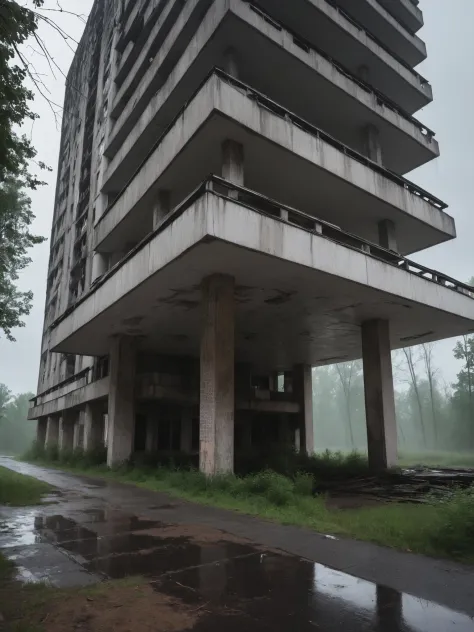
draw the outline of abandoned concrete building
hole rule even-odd
[[[398,450],[390,350],[474,331],[474,302],[470,287],[406,259],[411,254],[455,237],[455,224],[444,203],[405,178],[404,174],[440,155],[434,133],[412,116],[432,100],[431,84],[414,69],[426,56],[425,45],[417,34],[424,21],[416,0],[141,0],[96,0],[68,76],[51,244],[38,392],[29,415],[38,421],[37,440],[60,449],[107,447],[107,463],[114,466],[139,451],[194,454],[206,474],[232,471],[235,455],[250,448],[289,444],[304,452],[314,451],[311,367],[363,357],[369,460],[377,470],[395,464]]]

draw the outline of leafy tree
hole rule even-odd
[[[12,0],[0,0],[0,326],[9,340],[14,340],[11,332],[13,328],[23,325],[22,318],[30,312],[32,300],[32,292],[19,292],[16,286],[19,272],[31,262],[26,253],[34,245],[43,242],[42,238],[33,235],[28,231],[34,217],[31,211],[31,202],[23,190],[34,189],[42,183],[30,172],[30,166],[37,153],[25,135],[19,135],[16,130],[28,119],[33,120],[38,116],[31,111],[28,104],[33,98],[33,93],[25,84],[27,76],[37,85],[27,61],[22,53],[21,47],[30,36],[35,36],[39,17],[35,11],[24,7]],[[43,0],[33,0],[33,7],[40,8],[43,4]],[[40,168],[46,168],[42,163],[38,163]]]
[[[6,385],[0,383],[0,421],[4,417],[7,405],[11,399],[12,394]]]
[[[31,199],[22,191],[20,181],[10,178],[0,184],[0,327],[10,341],[14,340],[11,332],[12,328],[23,326],[22,317],[30,312],[33,295],[31,291],[20,292],[17,288],[15,283],[21,270],[25,268],[31,261],[26,252],[33,246],[42,242],[43,238],[30,234],[29,227],[34,218],[31,208]]]
[[[28,393],[20,394],[11,398],[11,393],[5,385],[0,384],[0,400],[2,393],[7,392],[9,401],[4,408],[4,412],[0,421],[0,452],[12,454],[19,454],[25,451],[31,444],[35,437],[35,424],[27,419],[29,406],[29,401],[34,394]]]
[[[453,386],[453,405],[455,409],[458,422],[468,428],[466,439],[473,445],[474,443],[474,336],[463,336],[461,340],[456,345],[454,349],[454,356],[463,363],[461,371],[457,374],[457,381]]]
[[[38,17],[36,13],[12,0],[1,0],[0,5],[0,183],[12,177],[19,180],[28,188],[35,188],[41,183],[29,172],[30,162],[35,157],[36,153],[31,143],[25,135],[19,136],[14,129],[29,119],[33,120],[38,117],[29,108],[28,102],[32,100],[34,95],[25,85],[25,80],[30,73],[29,66],[20,50],[21,45],[37,31]],[[43,0],[33,0],[33,5],[39,9],[43,4]]]

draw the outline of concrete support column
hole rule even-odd
[[[362,65],[358,67],[357,72],[358,75],[361,80],[367,83],[370,83],[370,71],[367,65]]]
[[[170,191],[166,190],[159,190],[153,209],[153,230],[155,230],[162,222],[171,209],[171,196]]]
[[[396,233],[396,228],[395,223],[391,220],[386,219],[379,222],[378,225],[379,238],[379,242],[381,246],[387,249],[398,253],[398,247]]]
[[[228,139],[222,143],[222,177],[230,182],[240,186],[244,186],[244,151],[243,146],[235,141]],[[237,192],[231,192],[230,197],[238,198]]]
[[[279,443],[283,446],[291,447],[294,443],[292,435],[291,423],[288,414],[281,414],[279,421],[279,430],[278,434],[279,438]]]
[[[146,427],[146,452],[151,454],[158,450],[158,421],[155,414],[149,414],[147,418]]]
[[[364,137],[366,154],[370,160],[374,161],[381,166],[383,166],[383,155],[379,131],[375,126],[370,124],[364,128]]]
[[[312,385],[312,370],[310,365],[295,365],[293,373],[293,391],[300,408],[298,415],[299,445],[299,450],[309,455],[314,452],[313,406]]]
[[[63,411],[63,415],[60,419],[59,426],[59,447],[60,451],[70,451],[73,449],[74,431],[74,424],[69,411]]]
[[[37,420],[36,443],[40,446],[44,448],[45,447],[47,427],[47,417],[42,417]]]
[[[99,252],[94,252],[92,260],[92,272],[91,281],[92,283],[97,279],[105,274],[107,270],[107,255]]]
[[[83,416],[79,413],[76,417],[74,422],[73,439],[73,448],[74,450],[83,448],[83,431],[84,427],[83,422]]]
[[[242,438],[243,450],[246,452],[251,452],[253,445],[253,422],[252,418],[250,414],[248,414],[245,420],[242,425]]]
[[[239,67],[235,49],[229,47],[224,54],[224,69],[226,73],[238,79],[239,77]]]
[[[104,445],[104,426],[103,413],[101,405],[97,403],[87,403],[85,408],[84,417],[84,451],[91,451]]]
[[[113,338],[111,348],[109,362],[110,381],[108,405],[108,446],[107,465],[112,466],[125,462],[130,457],[133,449],[135,422],[135,408],[134,395],[136,364],[136,342],[134,338],[124,336]]]
[[[367,427],[369,466],[375,471],[380,471],[397,464],[397,438],[394,393],[389,328],[389,321],[379,319],[363,322],[362,327],[362,342],[364,377],[365,402]]]
[[[45,443],[46,448],[50,448],[58,445],[59,435],[59,417],[55,416],[48,416],[47,421]]]
[[[213,275],[204,280],[202,286],[203,316],[203,326],[201,342],[200,373],[200,469],[209,476],[233,471],[234,449],[234,280],[231,276]]]
[[[192,409],[188,407],[183,407],[181,415],[181,424],[180,443],[180,447],[181,451],[188,454],[192,452]]]

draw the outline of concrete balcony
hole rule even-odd
[[[356,2],[349,0],[327,0],[341,10],[353,21],[369,33],[372,38],[378,41],[381,47],[385,48],[412,68],[427,58],[426,46],[423,41],[399,22],[384,7],[378,0],[360,0]]]
[[[422,11],[417,7],[418,1],[414,2],[413,0],[378,0],[379,3],[396,19],[409,30],[413,33],[416,33],[424,24]]]
[[[36,419],[57,413],[68,409],[77,407],[92,401],[105,398],[108,394],[109,388],[109,378],[107,377],[94,381],[90,381],[91,370],[87,369],[56,385],[44,392],[39,394],[31,400],[31,405],[28,414],[28,419]]]
[[[375,37],[363,29],[340,10],[325,0],[294,0],[290,3],[285,0],[259,0],[259,5],[314,45],[324,50],[337,61],[345,66],[354,74],[358,74],[379,90],[412,114],[427,104],[432,100],[432,90],[427,80],[418,73],[404,60],[388,49],[379,37]],[[358,4],[366,5],[366,0],[358,0]]]
[[[142,3],[137,5],[129,19],[130,24],[126,26],[118,43],[119,51],[123,46],[123,50],[115,79],[118,89],[112,112],[112,117],[117,118],[125,105],[132,95],[135,88],[150,66],[150,60],[156,55],[183,8],[183,1],[173,2],[169,0],[155,0],[150,4]]]
[[[443,211],[446,205],[415,185],[372,162],[240,82],[220,72],[215,72],[207,80],[163,136],[124,190],[96,223],[94,248],[104,253],[127,252],[126,244],[139,242],[153,228],[153,210],[159,189],[171,191],[171,208],[181,202],[208,174],[221,172],[222,143],[229,138],[243,144],[245,152],[245,180],[247,187],[337,225],[348,231],[375,242],[378,238],[378,222],[391,218],[397,225],[398,248],[401,253],[408,254],[455,237],[454,220]]]
[[[217,272],[235,277],[236,325],[236,362],[248,362],[263,374],[302,363],[316,366],[361,357],[360,324],[368,319],[389,319],[392,349],[474,331],[474,304],[472,289],[441,274],[421,267],[380,247],[242,187],[238,187],[216,177],[203,185],[133,251],[103,277],[77,304],[74,309],[57,320],[51,328],[51,344],[54,351],[99,355],[107,354],[114,334],[131,335],[130,324],[133,320],[138,349],[169,355],[198,357],[201,331],[199,313],[202,279]]]
[[[293,42],[293,49],[299,48],[299,55],[311,48],[312,66],[316,71],[310,79],[302,77],[298,90],[291,90],[294,99],[303,105],[320,68],[322,76],[328,80],[334,74],[337,86],[337,74],[344,76],[349,92],[355,96],[359,92],[375,95],[372,102],[393,110],[403,118],[410,119],[411,113],[431,100],[431,90],[419,80],[418,75],[400,65],[378,60],[376,66],[382,82],[379,87],[373,76],[364,82],[360,68],[370,61],[363,56],[348,56],[345,64],[314,38],[303,40],[304,26],[290,20],[294,33],[252,4],[238,0],[225,0],[213,3],[206,14],[202,16],[209,0],[190,0],[150,63],[149,49],[161,40],[166,12],[158,22],[127,80],[120,89],[114,101],[114,116],[118,117],[113,128],[105,154],[112,159],[136,124],[141,130],[150,123],[149,107],[157,92],[161,97],[172,81],[176,83],[175,74],[182,75],[186,64],[190,65],[197,56],[207,60],[207,68],[199,69],[204,62],[193,64],[194,90],[210,67],[224,63],[226,51],[231,47],[236,50],[241,78],[258,89],[269,93],[269,84],[274,84],[274,90],[284,94],[291,94],[282,83],[278,71],[282,54],[271,50],[271,46],[255,37],[255,29],[281,47],[284,40]],[[343,108],[337,122],[342,129],[352,129],[352,136],[356,135],[359,116]],[[151,139],[159,133],[160,125],[166,124],[192,93],[192,89],[179,94],[180,101],[173,111],[164,113],[159,124],[152,128]],[[359,31],[328,4],[327,10],[334,13],[356,36]],[[315,110],[329,108],[330,99],[340,97],[329,90],[324,101]],[[403,174],[414,167],[407,158],[412,152],[404,152],[406,163],[396,170]],[[410,94],[414,91],[425,95],[419,105],[414,107]],[[363,47],[361,54],[368,56],[365,40],[361,44],[359,35],[356,44]],[[250,54],[250,43],[255,44],[258,54]],[[290,67],[285,77],[294,77]],[[321,125],[329,117],[321,115]],[[433,136],[426,129],[428,140]],[[333,120],[331,129],[338,127]],[[309,17],[318,18],[312,11]],[[354,59],[360,61],[359,65],[354,65]],[[433,146],[433,154],[437,153],[437,147]],[[312,102],[317,93],[314,88]],[[286,68],[291,62],[285,61]],[[381,90],[384,85],[388,91]]]
[[[403,174],[438,156],[439,148],[432,132],[390,100],[354,76],[320,51],[301,41],[284,27],[250,5],[239,0],[226,9],[225,4],[214,4],[171,74],[158,92],[148,103],[145,110],[133,126],[137,113],[130,103],[116,124],[105,152],[111,161],[104,178],[104,191],[118,191],[140,164],[153,145],[185,103],[191,99],[194,92],[216,64],[226,65],[225,53],[231,48],[237,61],[240,79],[263,92],[275,101],[331,134],[352,148],[362,153],[366,151],[363,131],[369,126],[377,127],[383,152],[383,162],[391,170]],[[285,82],[280,82],[280,72],[284,72]],[[256,56],[251,52],[255,49],[261,52]],[[337,101],[338,108],[331,107]]]

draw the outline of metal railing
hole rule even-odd
[[[339,72],[346,77],[359,85],[364,90],[373,94],[381,104],[395,112],[408,120],[421,131],[422,134],[426,136],[429,141],[435,137],[435,132],[422,123],[416,118],[384,94],[369,83],[360,78],[342,64],[337,61],[326,52],[297,34],[286,24],[276,19],[268,13],[257,4],[248,0],[242,0],[250,6],[248,7],[279,31],[285,31],[292,37],[295,44],[308,52],[312,50],[327,60]]]
[[[46,390],[39,393],[29,400],[32,404],[34,408],[37,404],[37,400],[63,388],[68,385],[81,380],[88,377],[89,372],[91,371],[91,367],[89,367],[65,379],[53,386]]]
[[[381,40],[365,27],[355,18],[349,13],[338,5],[337,0],[326,0],[332,7],[359,30],[365,33],[365,35],[391,56],[417,78],[422,86],[429,85],[429,81],[413,69],[414,68],[393,51],[386,46]]]
[[[160,225],[131,250],[118,263],[96,280],[89,290],[85,293],[58,318],[50,326],[50,330],[54,329],[62,322],[83,302],[96,291],[123,266],[150,242],[155,236],[163,231],[181,215],[195,202],[205,194],[217,195],[246,207],[251,210],[316,234],[324,238],[358,251],[394,266],[474,299],[474,288],[437,271],[423,266],[377,244],[359,237],[342,229],[336,225],[294,208],[276,201],[262,194],[232,183],[216,175],[211,175],[203,182],[182,202],[165,217]]]
[[[378,164],[339,141],[329,134],[283,107],[262,93],[256,90],[249,85],[237,79],[218,67],[214,67],[168,125],[149,151],[143,160],[110,205],[106,209],[95,225],[96,229],[114,207],[150,158],[177,121],[182,117],[189,104],[213,75],[242,90],[250,98],[275,114],[286,120],[290,121],[314,136],[318,137],[347,155],[382,175],[441,210],[446,209],[448,205],[407,179]]]
[[[237,87],[245,90],[247,96],[281,118],[290,121],[305,131],[316,137],[321,139],[347,155],[382,175],[388,179],[421,198],[435,207],[441,210],[446,209],[448,205],[439,199],[409,180],[382,166],[355,150],[349,147],[326,132],[293,113],[253,88],[239,80],[226,73],[220,69],[216,68],[214,72],[228,83]]]

